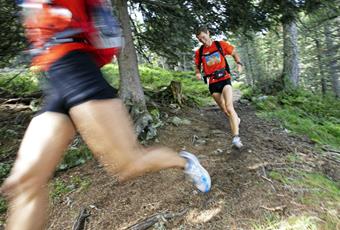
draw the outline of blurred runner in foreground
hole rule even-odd
[[[9,215],[6,228],[11,230],[44,229],[48,212],[48,194],[47,185],[65,151],[78,131],[93,153],[109,171],[121,180],[129,179],[145,173],[170,168],[183,169],[199,190],[207,193],[210,189],[211,183],[209,174],[200,164],[194,155],[183,151],[178,154],[174,150],[164,147],[144,148],[138,142],[128,113],[121,100],[117,98],[116,91],[103,78],[100,67],[110,62],[113,56],[121,46],[121,33],[118,24],[111,14],[112,10],[108,2],[100,0],[32,0],[22,2],[27,39],[32,43],[33,67],[46,72],[49,87],[45,90],[46,98],[43,109],[31,121],[23,139],[13,168],[9,177],[0,189],[9,197]]]

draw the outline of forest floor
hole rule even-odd
[[[178,151],[185,149],[196,154],[205,168],[209,171],[212,179],[212,188],[209,193],[203,194],[196,191],[192,184],[185,179],[182,171],[173,169],[165,170],[161,172],[143,176],[134,180],[121,184],[115,178],[110,176],[96,160],[91,160],[80,166],[56,174],[51,184],[51,207],[49,216],[48,229],[71,229],[78,218],[84,221],[83,229],[103,230],[112,229],[143,229],[146,225],[153,229],[305,229],[303,228],[283,228],[285,220],[294,224],[301,220],[319,223],[327,222],[327,218],[337,216],[340,209],[340,205],[331,199],[324,203],[312,202],[305,202],[307,198],[315,199],[313,190],[320,192],[327,187],[307,187],[298,183],[290,183],[289,179],[296,181],[304,177],[306,173],[316,175],[322,174],[339,181],[339,163],[336,159],[321,153],[307,137],[294,135],[281,127],[278,122],[265,120],[258,117],[254,108],[246,101],[240,100],[236,92],[235,107],[241,119],[240,131],[244,147],[240,150],[231,148],[231,138],[229,125],[225,116],[215,105],[198,108],[184,107],[180,109],[167,107],[160,110],[165,123],[158,131],[158,138],[147,145],[159,144],[171,147]],[[0,138],[0,148],[6,148],[5,154],[1,154],[1,162],[13,161],[13,154],[17,149],[24,130],[33,114],[26,106],[7,104],[1,106],[0,117],[1,127],[8,127],[14,132],[4,133],[14,138]],[[175,116],[187,121],[177,126],[170,122]],[[6,212],[0,216],[3,229]],[[332,225],[339,229],[340,223],[336,223],[333,218]],[[65,186],[70,189],[63,193]]]

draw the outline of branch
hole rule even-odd
[[[155,214],[145,219],[140,222],[133,225],[125,229],[132,230],[145,230],[149,228],[161,220],[165,220],[165,221],[173,218],[183,216],[188,210],[189,209],[185,209],[177,213],[175,213],[167,212]]]
[[[336,18],[340,17],[340,16],[334,15],[336,16],[331,16],[326,18],[320,19],[322,20],[315,22],[319,24],[317,24],[313,26],[311,26],[309,27],[304,24],[300,18],[298,18],[298,20],[300,23],[307,31],[312,32],[312,30],[326,22],[330,20],[336,19]]]
[[[143,3],[152,5],[164,8],[172,9],[172,10],[176,9],[180,9],[180,7],[176,4],[170,4],[172,5],[158,1],[148,0],[142,0],[144,1],[139,1],[139,3]]]
[[[150,59],[149,59],[145,53],[142,48],[142,45],[139,39],[138,38],[138,33],[139,35],[138,29],[136,25],[132,19],[130,15],[129,18],[130,18],[130,22],[131,22],[134,32],[135,30],[136,38],[138,45],[136,48],[138,52],[139,53],[146,59],[148,63],[151,63]]]
[[[87,212],[86,208],[82,208],[84,209],[81,209],[80,213],[77,218],[75,223],[74,224],[72,228],[72,230],[83,230],[85,226],[84,226],[86,218],[90,216],[91,215]]]

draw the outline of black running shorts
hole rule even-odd
[[[231,80],[230,78],[228,79],[221,81],[211,84],[209,84],[209,90],[211,94],[216,93],[222,93],[224,86],[229,85],[231,85]]]
[[[57,112],[67,114],[72,107],[87,101],[92,100],[116,98],[117,96],[117,90],[110,86],[104,78],[99,68],[90,54],[80,51],[72,51],[54,63],[51,66],[47,73],[47,84],[44,88],[45,100],[41,113],[48,111],[53,112]]]

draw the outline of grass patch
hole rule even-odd
[[[244,97],[252,100],[259,111],[258,115],[267,119],[279,119],[285,128],[296,133],[306,135],[313,141],[318,144],[331,146],[336,149],[340,149],[340,100],[330,97],[323,97],[320,95],[316,95],[302,90],[298,90],[293,92],[282,92],[276,96],[254,96],[254,91],[248,88],[243,90],[244,92]]]
[[[293,186],[297,188],[304,188],[304,191],[308,191],[307,192],[304,197],[304,201],[311,200],[307,203],[312,203],[318,205],[322,203],[326,203],[332,206],[340,205],[340,182],[335,182],[322,175],[318,173],[310,173],[304,172],[296,169],[292,169],[288,171],[290,175],[289,176],[283,173],[276,171],[272,171],[268,174],[271,178],[284,184]]]
[[[314,173],[302,173],[303,177],[300,178],[293,181],[296,185],[302,186],[312,191],[304,197],[304,203],[307,203],[317,205],[321,205],[325,204],[332,207],[339,206],[340,209],[340,184],[333,181],[320,174]]]
[[[152,67],[147,65],[140,65],[139,68],[141,82],[145,90],[153,91],[157,91],[169,85],[171,81],[178,81],[182,83],[183,94],[188,98],[196,103],[200,105],[204,105],[210,102],[211,100],[210,94],[208,90],[208,86],[201,81],[197,81],[195,78],[194,72],[172,71],[156,67]],[[104,67],[103,71],[106,78],[114,87],[118,88],[119,84],[119,78],[118,65],[111,64]]]
[[[80,191],[84,191],[88,189],[91,184],[91,180],[89,178],[85,177],[86,178],[82,178],[79,176],[76,176],[68,178],[68,180],[63,180],[58,178],[54,180],[54,182],[50,184],[50,189],[51,187],[50,193],[50,197],[54,200],[59,199],[65,195],[69,193],[77,190]]]
[[[194,72],[181,72],[165,70],[160,68],[151,67],[145,66],[140,66],[141,79],[143,86],[148,88],[152,90],[158,90],[163,87],[169,85],[171,81],[177,81],[181,82],[184,95],[200,105],[203,105],[211,101],[210,92],[209,94],[208,87],[201,81],[197,81],[195,78]]]
[[[210,94],[208,90],[208,86],[201,81],[196,81],[194,72],[173,71],[162,69],[162,68],[145,65],[140,65],[139,70],[141,82],[145,90],[150,90],[154,91],[159,90],[163,87],[168,86],[173,80],[182,82],[183,93],[186,97],[198,104],[203,105],[210,102],[211,100]],[[10,92],[16,95],[25,95],[39,90],[39,82],[44,80],[44,78],[32,73],[28,71],[26,71],[15,77],[17,73],[9,73],[0,75],[0,88]],[[114,64],[110,64],[101,69],[108,82],[116,88],[119,88],[119,72],[118,65]]]
[[[66,153],[64,157],[62,162],[59,164],[58,169],[59,170],[66,170],[70,168],[75,167],[79,165],[83,164],[89,160],[93,159],[93,156],[91,152],[84,143],[80,143],[79,145],[75,146],[71,146]]]
[[[317,230],[322,229],[329,230],[326,228],[320,228],[322,224],[321,223],[322,221],[318,218],[314,216],[300,215],[302,216],[291,216],[287,218],[281,218],[277,216],[270,218],[265,219],[264,224],[254,224],[253,227],[254,230],[276,230],[280,229],[285,230]]]
[[[4,162],[0,162],[0,182],[2,183],[7,176],[9,174],[12,167],[13,166],[9,163]]]
[[[1,196],[0,197],[0,214],[5,213],[7,210],[7,202],[5,198]]]
[[[39,82],[41,79],[35,74],[28,71],[25,71],[20,73],[14,73],[0,74],[0,88],[19,96],[29,94],[34,92],[39,91]]]
[[[329,230],[334,229],[340,225],[338,210],[340,210],[340,182],[335,182],[318,173],[309,173],[297,170],[297,169],[286,170],[285,173],[275,171],[271,171],[269,175],[272,179],[280,182],[300,192],[297,198],[300,202],[309,207],[309,209],[314,211],[311,217],[308,213],[303,213],[303,216],[297,217],[290,217],[287,219],[282,220],[282,219],[271,222],[265,220],[266,225],[261,225],[259,228],[254,229],[324,229]]]

